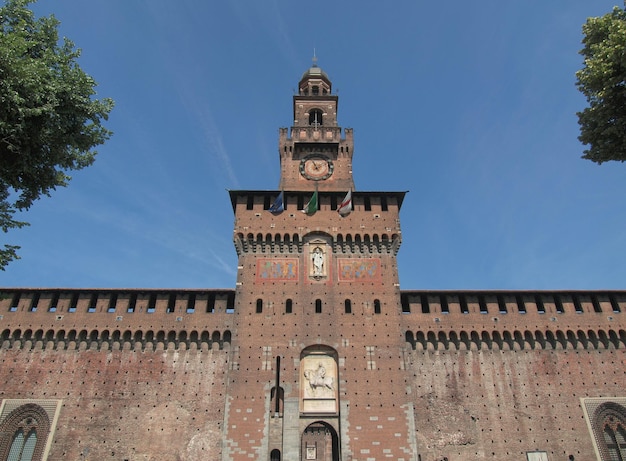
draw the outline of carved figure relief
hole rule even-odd
[[[321,280],[327,277],[328,273],[328,266],[326,244],[317,242],[311,242],[309,253],[309,277],[310,277],[316,280]]]
[[[304,371],[304,376],[309,385],[305,390],[305,396],[314,398],[326,394],[334,395],[334,378],[326,375],[326,369],[320,361],[316,369],[309,369]]]
[[[313,275],[323,275],[324,271],[324,255],[322,250],[318,245],[313,251],[312,259],[313,267]]]
[[[300,386],[301,404],[301,411],[308,413],[336,413],[338,407],[337,402],[337,367],[335,359],[330,355],[322,352],[319,352],[304,356],[300,364],[301,370]]]

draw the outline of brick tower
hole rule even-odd
[[[332,93],[331,79],[315,63],[301,77],[293,102],[294,126],[280,129],[279,148],[281,173],[279,191],[230,191],[235,214],[234,242],[239,255],[232,359],[226,406],[224,459],[240,460],[257,459],[347,460],[361,458],[405,460],[417,459],[414,435],[414,413],[407,392],[402,349],[406,344],[402,327],[396,255],[401,241],[399,214],[404,192],[356,192],[352,175],[353,130],[340,128],[337,121],[338,96]]]
[[[626,290],[581,291],[399,290],[396,256],[401,240],[399,213],[405,193],[356,191],[352,177],[353,131],[337,126],[338,99],[326,74],[314,64],[303,76],[293,100],[294,120],[291,129],[280,129],[279,147],[281,175],[278,191],[230,191],[235,217],[234,241],[239,259],[236,289],[52,288],[0,288],[0,460],[46,461],[67,460],[158,461],[165,460],[280,461],[460,461],[607,461],[626,460]]]

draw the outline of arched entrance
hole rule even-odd
[[[334,428],[328,424],[322,421],[317,421],[307,426],[302,435],[301,446],[301,461],[339,461],[339,443],[337,434]]]

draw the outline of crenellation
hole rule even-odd
[[[51,443],[47,459],[120,459],[131,461],[154,459],[209,459],[232,461],[297,459],[320,461],[396,459],[406,461],[490,460],[511,459],[533,461],[611,460],[606,427],[626,427],[624,380],[626,372],[626,291],[432,290],[400,290],[396,257],[403,239],[399,216],[406,192],[357,191],[352,177],[353,129],[338,126],[337,99],[328,76],[315,63],[303,76],[293,100],[294,126],[279,129],[280,190],[229,190],[235,221],[232,239],[238,257],[236,289],[146,289],[0,288],[0,434],[0,454],[18,439],[20,422],[39,421],[37,436]],[[319,207],[301,212],[316,193]],[[282,192],[284,209],[269,211]],[[44,414],[57,415],[49,428]]]

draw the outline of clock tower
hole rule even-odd
[[[280,129],[279,147],[281,168],[280,190],[312,190],[316,188],[321,191],[340,190],[354,190],[352,171],[353,136],[352,129],[345,129],[342,138],[342,130],[337,121],[338,96],[332,93],[332,84],[326,73],[314,61],[314,65],[304,73],[298,85],[298,94],[293,96],[293,124],[290,138],[287,128]]]
[[[259,191],[229,191],[235,215],[234,241],[239,259],[235,300],[233,345],[226,402],[224,460],[268,459],[313,460],[384,459],[417,460],[413,404],[409,396],[405,366],[405,340],[396,257],[401,241],[399,218],[404,192],[371,192],[355,190],[352,174],[353,132],[337,125],[338,97],[327,74],[314,62],[299,81],[298,94],[293,97],[293,127],[280,129],[279,148],[281,173],[279,190]]]

